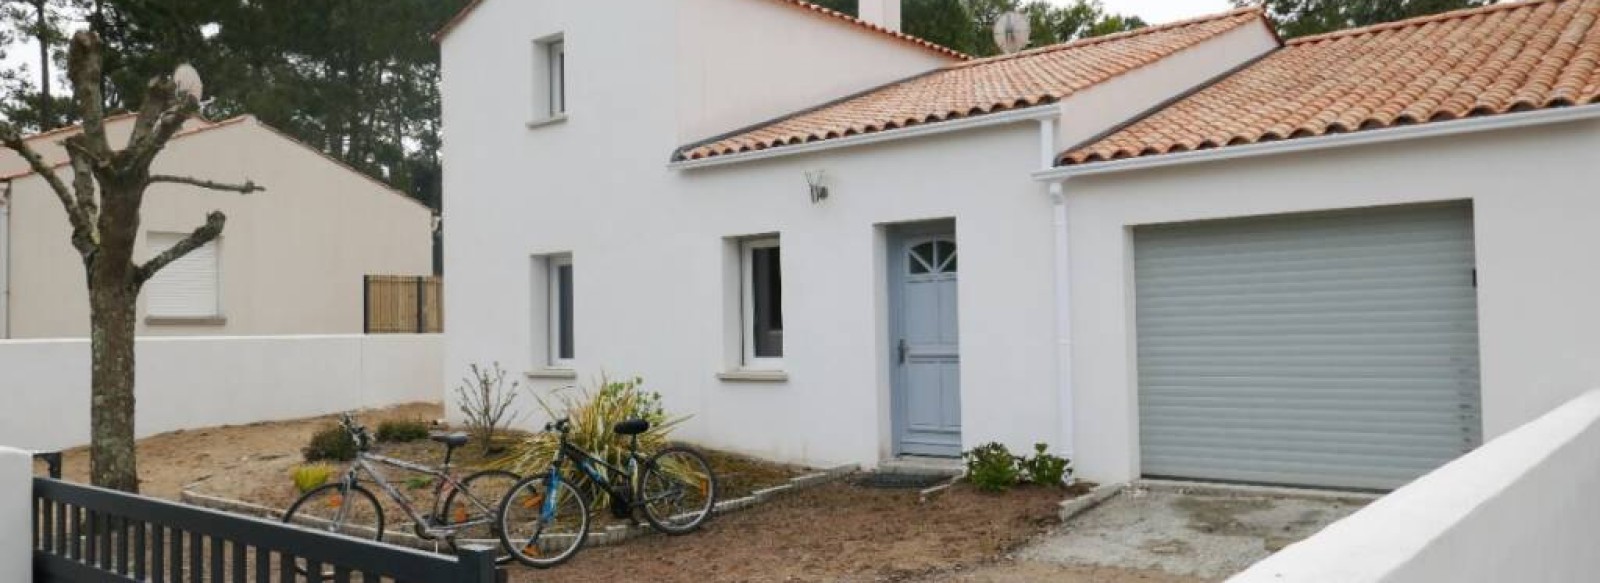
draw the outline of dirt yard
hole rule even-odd
[[[982,494],[962,484],[924,504],[918,504],[916,491],[871,489],[844,483],[834,483],[788,495],[756,508],[715,518],[699,533],[678,537],[652,535],[617,546],[586,549],[567,564],[543,571],[515,569],[512,582],[653,581],[666,582],[737,581],[916,581],[960,567],[970,568],[989,562],[1055,524],[1062,490],[1023,487],[1001,495]]]

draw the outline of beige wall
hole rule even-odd
[[[209,210],[222,210],[229,219],[220,241],[220,302],[225,324],[196,326],[149,325],[141,316],[139,335],[252,335],[361,333],[363,274],[427,274],[431,272],[431,217],[428,209],[248,118],[176,138],[156,162],[154,171],[231,182],[254,180],[268,191],[247,196],[166,184],[150,187],[144,203],[140,246],[151,232],[187,232],[202,224]],[[82,265],[70,246],[64,213],[43,180],[34,175],[14,183],[10,238],[10,337],[15,338],[82,337],[88,332],[87,298]],[[142,260],[154,252],[144,248],[135,255]]]

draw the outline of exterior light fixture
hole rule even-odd
[[[809,189],[810,200],[814,204],[818,204],[829,197],[829,190],[824,183],[825,177],[825,170],[818,170],[816,171],[806,171],[805,176]]]

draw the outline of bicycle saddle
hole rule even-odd
[[[650,427],[650,423],[644,419],[631,419],[617,423],[614,427],[614,432],[619,435],[636,435],[646,432]]]
[[[455,432],[451,433],[429,433],[430,440],[446,445],[449,448],[456,448],[467,444],[470,440],[470,436],[463,432]]]

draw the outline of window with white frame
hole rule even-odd
[[[775,370],[781,368],[783,353],[783,322],[781,249],[778,237],[763,237],[743,241],[740,246],[743,332],[743,360],[746,368]]]
[[[534,113],[536,118],[557,119],[565,115],[567,107],[567,91],[564,35],[557,34],[535,41],[533,49],[535,87],[534,96]]]
[[[146,283],[143,290],[147,300],[146,315],[156,318],[215,318],[221,316],[220,301],[220,265],[219,242],[214,240],[167,265]],[[148,234],[147,247],[153,256],[171,248],[189,234],[153,232]]]
[[[570,367],[575,356],[573,263],[570,255],[550,256],[548,262],[548,286],[549,360],[551,365],[557,367]]]

